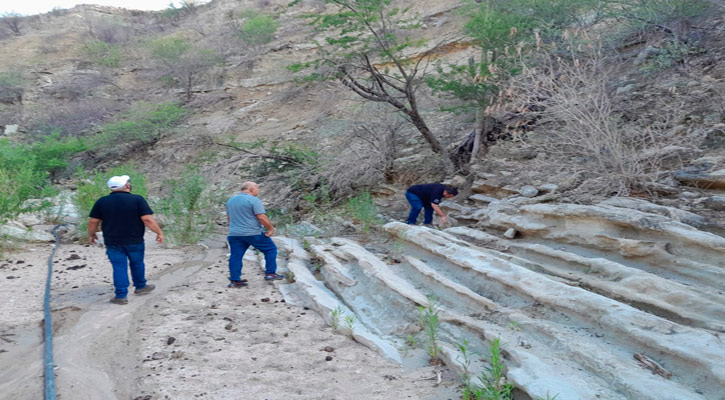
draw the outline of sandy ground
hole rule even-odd
[[[227,289],[226,249],[174,248],[150,242],[154,234],[147,237],[147,278],[158,287],[153,293],[142,296],[129,295],[129,305],[115,305],[107,302],[113,295],[110,266],[101,247],[78,244],[62,244],[54,259],[51,301],[54,335],[54,356],[58,398],[75,400],[94,399],[152,400],[161,399],[459,399],[457,379],[444,366],[439,384],[434,366],[407,371],[341,333],[333,331],[319,314],[284,299],[277,287],[287,282],[266,283],[256,257],[251,251],[245,259],[244,277],[249,279],[249,288]],[[42,348],[43,299],[48,260],[53,244],[27,244],[0,259],[0,399],[39,399],[43,397]]]

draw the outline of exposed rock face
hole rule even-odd
[[[725,196],[713,196],[706,198],[704,202],[704,205],[709,208],[718,211],[725,211]]]
[[[40,200],[36,199],[30,200],[23,205],[25,207],[37,206],[45,202],[51,205],[38,211],[21,214],[4,226],[0,226],[0,235],[5,235],[11,238],[27,241],[37,241],[41,242],[50,241],[54,241],[55,237],[50,233],[54,225],[67,223],[74,224],[78,223],[81,217],[78,210],[73,201],[73,192],[64,191],[52,198],[48,198]]]
[[[662,215],[694,227],[699,228],[708,224],[705,218],[693,213],[676,208],[657,205],[642,199],[616,197],[606,200],[600,203],[601,205],[618,207],[625,209],[632,209],[648,213]]]
[[[346,305],[345,312],[354,313],[368,344],[410,366],[410,356],[396,350],[408,336],[421,330],[415,308],[437,304],[441,323],[438,341],[446,364],[463,371],[458,345],[466,339],[470,351],[485,355],[492,339],[499,338],[506,356],[507,378],[531,398],[557,394],[559,399],[723,399],[721,389],[725,383],[725,349],[717,336],[725,332],[725,238],[694,228],[703,222],[697,215],[632,199],[616,199],[594,206],[571,204],[538,204],[518,205],[506,200],[491,201],[486,208],[446,207],[453,218],[476,223],[479,229],[456,227],[442,231],[392,222],[383,227],[400,241],[386,255],[343,238],[316,241],[311,250],[320,261],[327,284],[324,295]],[[475,361],[470,367],[474,372],[485,368],[484,362]],[[316,304],[315,295],[307,295],[307,301]],[[310,271],[300,267],[293,272],[304,274]],[[318,308],[330,310],[336,303]],[[497,236],[481,229],[493,229]],[[507,229],[516,235],[502,235]]]
[[[677,171],[673,174],[674,178],[683,184],[700,188],[721,190],[725,189],[725,158],[721,157],[704,157],[695,161],[692,166],[682,170]]]

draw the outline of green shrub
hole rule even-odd
[[[69,157],[85,149],[83,143],[74,138],[67,138],[61,139],[57,132],[45,138],[42,142],[30,145],[13,143],[6,139],[0,139],[0,185],[3,189],[0,193],[0,220],[4,221],[22,212],[32,211],[44,205],[32,205],[25,204],[26,200],[51,196],[55,193],[48,178],[52,178],[67,167]]]
[[[251,174],[258,176],[265,176],[270,174],[290,171],[312,166],[313,167],[319,165],[319,153],[294,144],[283,146],[271,145],[268,150],[264,150],[267,145],[266,140],[258,140],[254,142],[237,142],[233,140],[229,144],[229,146],[246,153],[261,155],[261,161],[252,169]]]
[[[646,75],[652,75],[671,67],[682,62],[697,50],[693,47],[680,41],[674,41],[669,43],[658,53],[640,67],[639,71]]]
[[[3,222],[23,212],[32,211],[37,208],[25,205],[24,202],[29,199],[46,197],[54,195],[54,191],[47,180],[47,173],[40,170],[36,169],[32,159],[24,159],[12,166],[0,165],[0,185],[3,189],[0,192],[0,222]],[[0,141],[0,153],[6,153],[3,148],[5,144],[4,141]],[[3,157],[1,162],[8,160]]]
[[[78,138],[69,137],[61,138],[59,132],[55,131],[43,139],[43,141],[36,143],[31,146],[30,150],[35,160],[35,166],[38,170],[47,172],[51,180],[55,179],[59,173],[65,170],[69,164],[68,160],[71,156],[86,150],[86,145]]]
[[[378,216],[377,217],[378,211],[374,203],[371,195],[367,192],[360,193],[360,195],[350,198],[348,202],[347,208],[354,221],[362,225],[365,232],[369,231],[371,227],[381,222]]]
[[[15,87],[24,87],[26,82],[25,81],[20,73],[13,71],[9,72],[0,72],[0,88]]]
[[[135,105],[130,112],[124,115],[120,121],[108,124],[101,128],[101,133],[92,138],[92,148],[97,149],[104,147],[112,147],[120,144],[133,143],[150,144],[156,142],[162,135],[180,122],[186,113],[186,109],[173,103],[153,104],[142,102]]]
[[[108,67],[119,67],[122,54],[122,50],[121,46],[100,41],[94,41],[86,44],[85,49],[90,61],[97,65]]]
[[[243,17],[247,17],[247,19],[242,26],[239,33],[240,38],[250,45],[259,45],[268,43],[274,40],[274,34],[279,26],[279,22],[273,17],[265,15],[259,15],[252,12],[244,12],[240,15]]]
[[[12,70],[11,72],[0,72],[0,103],[4,103],[8,104],[19,103],[22,101],[22,97],[26,83],[21,74]]]
[[[211,210],[222,201],[218,191],[213,190],[207,183],[206,179],[200,172],[190,167],[179,179],[173,179],[166,181],[165,186],[171,188],[171,193],[159,201],[157,205],[163,216],[164,229],[172,241],[183,244],[193,244],[206,237],[213,228],[215,214]]]
[[[438,364],[441,362],[440,357],[441,350],[439,342],[440,340],[440,322],[439,313],[440,305],[436,297],[432,295],[428,297],[429,303],[427,306],[418,306],[418,316],[419,322],[426,335],[427,343],[427,353],[430,359],[430,364]]]
[[[496,338],[491,343],[489,348],[490,354],[490,367],[486,367],[480,374],[478,378],[480,385],[470,383],[464,390],[463,398],[467,400],[508,400],[512,399],[512,395],[514,386],[508,382],[505,376],[505,368],[500,347],[500,339]]]
[[[172,37],[170,38],[162,38],[154,40],[150,44],[151,53],[153,57],[169,62],[173,62],[181,58],[183,54],[187,52],[192,47],[185,39]]]

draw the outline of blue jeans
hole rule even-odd
[[[129,284],[128,271],[130,264],[131,275],[135,289],[139,289],[146,286],[144,257],[145,243],[131,245],[106,245],[106,254],[113,267],[113,281],[115,289],[115,294],[117,298],[123,298],[127,297]]]
[[[277,255],[277,248],[272,239],[263,234],[249,236],[227,236],[230,249],[229,263],[230,281],[241,281],[242,263],[243,257],[247,249],[251,246],[263,253],[265,258],[265,274],[275,274],[277,267],[276,261]]]
[[[410,192],[406,191],[405,196],[411,207],[411,210],[407,219],[407,223],[412,225],[416,224],[417,219],[421,209],[424,209],[424,224],[431,224],[433,220],[433,215],[434,211],[430,204],[423,204],[422,200],[416,195]]]

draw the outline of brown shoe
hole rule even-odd
[[[110,300],[111,303],[120,305],[124,305],[128,304],[128,299],[126,298],[121,298],[115,297]]]
[[[136,289],[134,293],[137,295],[140,295],[147,294],[155,289],[155,285],[153,284],[148,284],[142,288],[140,288]]]

